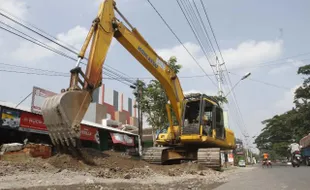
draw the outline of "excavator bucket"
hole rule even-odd
[[[46,98],[42,106],[42,111],[44,122],[48,130],[48,132],[53,144],[64,147],[75,147],[78,145],[76,140],[80,138],[80,124],[86,112],[91,101],[91,97],[89,91],[79,90],[72,90],[57,95]]]

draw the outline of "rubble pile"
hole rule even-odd
[[[33,187],[44,186],[53,187],[59,185],[73,185],[72,188],[75,187],[74,184],[83,184],[88,186],[91,184],[116,182],[120,185],[130,183],[140,183],[142,187],[149,188],[158,187],[164,183],[168,184],[173,183],[180,184],[176,181],[187,181],[189,185],[193,181],[202,181],[205,185],[222,181],[225,177],[222,172],[218,172],[210,169],[206,169],[202,170],[196,162],[189,162],[180,164],[168,165],[160,165],[150,164],[137,158],[119,152],[109,151],[102,152],[90,149],[84,149],[94,161],[93,165],[86,164],[81,159],[65,154],[58,154],[46,159],[39,157],[35,158],[31,156],[25,157],[21,160],[0,160],[0,186],[16,188],[22,186]],[[14,185],[10,182],[14,180]],[[182,186],[186,183],[180,183]]]

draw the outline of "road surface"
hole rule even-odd
[[[310,172],[310,167],[302,166],[298,168],[293,168],[292,166],[280,165],[274,165],[273,168],[262,168],[258,165],[255,166],[250,166],[246,168],[242,168],[240,172],[233,176],[231,176],[228,182],[214,189],[219,190],[250,190],[248,189],[255,190],[260,190],[264,189],[269,190],[310,190],[310,182],[309,178]]]

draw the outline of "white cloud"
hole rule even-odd
[[[84,28],[86,27],[80,27],[82,26],[78,25],[68,31],[64,33],[61,33],[57,35],[57,39],[58,39],[66,44],[68,44],[74,47],[79,50],[82,46],[88,33],[88,29]]]
[[[27,13],[27,5],[24,1],[20,0],[0,0],[0,9],[11,14],[20,18],[25,18],[25,17]]]
[[[271,69],[268,73],[268,74],[272,75],[276,74],[280,74],[287,71],[292,67],[288,65],[285,65]]]
[[[293,103],[294,99],[294,94],[297,88],[301,86],[303,84],[299,84],[295,86],[288,91],[284,93],[284,95],[282,99],[276,102],[276,106],[279,108],[283,109],[283,111],[291,109],[294,105]]]
[[[160,56],[165,60],[167,61],[171,56],[176,56],[179,64],[181,64],[183,68],[182,67],[181,72],[185,70],[190,71],[192,72],[197,71],[198,67],[194,62],[190,55],[187,52],[182,45],[178,45],[171,48],[161,49],[156,50],[159,56]],[[184,44],[185,46],[189,51],[195,58],[199,58],[201,56],[200,53],[200,47],[194,43],[188,42]]]
[[[253,40],[249,40],[244,42],[240,44],[235,48],[233,48],[222,50],[222,53],[228,68],[232,68],[246,66],[253,64],[256,64],[267,61],[272,60],[279,57],[282,53],[283,49],[283,41],[281,40],[269,41],[260,41],[258,42]]]
[[[241,43],[237,47],[233,48],[225,49],[221,51],[225,60],[228,69],[256,64],[278,58],[282,54],[283,48],[283,41],[279,40],[271,41],[258,41],[250,40]],[[159,49],[157,50],[158,54],[166,60],[168,60],[170,56],[176,56],[179,62],[183,67],[181,72],[185,70],[194,73],[200,72],[201,74],[200,68],[196,65],[191,57],[183,47],[182,45],[178,45],[171,48]],[[184,44],[192,55],[197,59],[199,63],[204,69],[207,73],[211,73],[211,69],[207,59],[202,52],[199,46],[190,42]],[[211,57],[209,57],[210,61],[214,64],[214,57],[211,61]]]
[[[56,55],[55,53],[42,47],[32,43],[23,41],[19,45],[19,46],[16,50],[11,53],[12,58],[16,60],[21,60],[27,62],[36,62],[36,61]],[[57,42],[63,45],[68,46],[69,44],[69,48],[74,47],[74,52],[79,52],[85,40],[89,30],[84,27],[78,25],[73,28],[65,32],[57,34],[56,36],[59,41]],[[46,40],[42,40],[38,39],[48,45],[50,47],[54,49],[62,52],[68,54],[68,53],[64,51],[65,49],[52,42],[47,42]],[[85,56],[88,57],[89,50],[91,45],[91,43],[90,43],[86,52]],[[116,42],[113,38],[110,49],[115,43],[117,43]],[[75,58],[76,56],[70,54],[70,56]]]
[[[267,73],[271,75],[278,74],[280,74],[284,72],[288,71],[292,68],[295,67],[299,67],[305,64],[302,61],[298,60],[288,59],[287,61],[286,59],[285,65],[279,66],[272,69]]]
[[[19,46],[15,51],[11,52],[11,56],[13,60],[14,59],[18,61],[30,62],[34,62],[48,57],[53,56],[53,52],[50,51],[40,46],[33,44],[30,42],[22,41],[19,45]],[[47,43],[47,45],[56,47],[55,46],[55,45],[51,43]]]

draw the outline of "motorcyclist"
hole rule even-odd
[[[263,152],[263,162],[266,162],[267,163],[269,156],[269,154],[265,152],[264,154]]]
[[[296,153],[296,152],[300,152],[301,146],[297,143],[296,142],[294,138],[293,141],[289,146],[288,148],[290,151],[291,155],[291,159],[292,161],[294,157]]]

